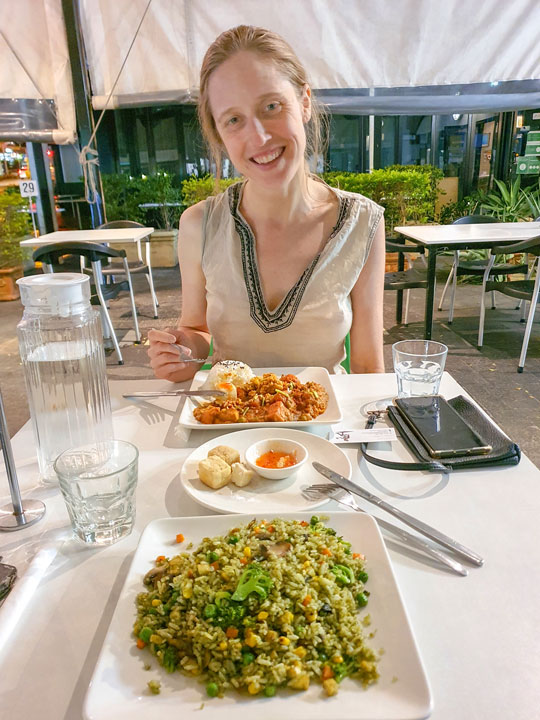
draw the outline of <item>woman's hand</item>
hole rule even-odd
[[[150,363],[156,377],[174,382],[180,382],[191,378],[203,363],[186,363],[181,360],[192,357],[192,349],[186,345],[182,344],[188,341],[185,334],[181,330],[171,329],[165,330],[150,330],[148,334],[150,345],[148,352]]]

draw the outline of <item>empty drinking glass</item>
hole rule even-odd
[[[132,532],[135,516],[135,492],[138,474],[138,449],[129,442],[118,440],[109,440],[104,442],[69,449],[59,456],[54,465],[74,531],[85,542],[98,545],[108,545],[116,542]]]
[[[393,362],[398,384],[398,397],[424,396],[438,394],[441,379],[445,364],[448,348],[444,344],[429,340],[404,340],[393,344]]]

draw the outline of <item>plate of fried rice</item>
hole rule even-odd
[[[212,386],[222,390],[230,388],[235,396],[208,400],[187,398],[180,413],[179,424],[189,429],[208,430],[225,429],[230,430],[257,427],[301,427],[311,425],[330,425],[340,421],[342,416],[328,371],[321,367],[293,368],[249,368],[238,361],[223,361],[224,371],[211,375],[217,366],[208,371],[197,371],[190,389],[211,389]],[[233,368],[227,368],[226,363],[236,363],[241,366],[241,372],[233,373]]]
[[[279,717],[300,720],[415,720],[429,716],[432,702],[427,678],[381,535],[375,521],[367,514],[336,512],[323,516],[301,513],[155,519],[143,532],[114,614],[88,692],[84,708],[86,720],[144,720],[155,717],[164,720],[194,717],[270,720]]]

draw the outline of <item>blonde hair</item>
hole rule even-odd
[[[309,83],[306,71],[289,44],[280,36],[268,30],[253,26],[241,25],[221,33],[207,50],[202,63],[200,75],[200,93],[198,105],[198,114],[202,132],[216,166],[216,177],[218,181],[221,175],[224,146],[216,127],[210,106],[208,88],[210,76],[220,65],[236,53],[242,51],[251,51],[271,60],[277,64],[281,73],[290,81],[300,98],[305,85]],[[316,159],[323,150],[323,133],[326,141],[327,117],[323,105],[312,96],[311,101],[311,117],[306,126],[306,159],[311,156]]]

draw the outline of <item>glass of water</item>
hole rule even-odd
[[[429,340],[404,340],[393,344],[393,362],[397,380],[399,397],[424,396],[438,394],[441,379],[445,364],[448,348],[444,344]]]
[[[97,545],[106,545],[113,544],[131,533],[135,518],[135,492],[138,476],[138,449],[129,442],[118,440],[109,440],[102,442],[76,447],[65,451],[57,459],[54,466],[74,531],[84,542]]]

